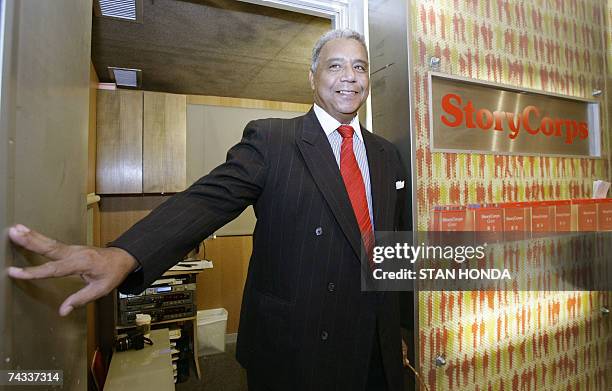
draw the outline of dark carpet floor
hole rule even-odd
[[[202,379],[198,379],[193,369],[187,382],[176,384],[176,391],[247,391],[246,372],[235,359],[236,343],[227,343],[225,353],[208,356],[200,357],[199,362],[202,375]]]
[[[247,386],[246,372],[235,359],[235,355],[236,343],[227,343],[225,353],[201,357],[199,361],[202,374],[202,379],[198,379],[193,368],[188,380],[182,383],[176,384],[175,391],[248,391]],[[415,390],[415,380],[413,375],[406,370],[404,374],[405,378],[405,390]]]

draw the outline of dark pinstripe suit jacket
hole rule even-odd
[[[291,119],[264,119],[250,122],[245,129],[242,140],[228,152],[227,161],[184,191],[171,198],[111,244],[126,250],[136,257],[142,265],[140,272],[131,274],[121,287],[123,292],[137,292],[149,285],[199,242],[239,214],[248,204],[253,204],[257,218],[253,239],[253,249],[243,298],[237,348],[237,359],[248,371],[254,371],[275,390],[364,390],[372,344],[376,337],[380,341],[385,369],[392,390],[401,389],[401,356],[398,303],[395,293],[360,292],[361,246],[360,232],[336,162],[328,141],[312,109],[307,115]],[[364,130],[363,134],[369,163],[375,230],[394,230],[406,201],[405,189],[396,190],[396,181],[406,179],[395,147],[377,135]]]

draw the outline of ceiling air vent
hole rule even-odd
[[[96,0],[94,3],[94,12],[97,17],[106,17],[137,22],[142,22],[142,0]]]
[[[141,86],[141,73],[142,73],[140,69],[135,69],[112,67],[108,67],[109,73],[111,78],[117,86],[126,87],[137,88]]]

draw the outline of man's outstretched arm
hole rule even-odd
[[[107,294],[126,280],[125,291],[138,292],[144,289],[171,267],[200,242],[219,228],[237,216],[248,206],[257,200],[264,186],[267,168],[265,156],[269,132],[259,129],[256,122],[251,122],[245,129],[242,140],[228,152],[227,161],[202,178],[186,190],[172,197],[123,234],[107,248],[71,245],[61,243],[19,224],[9,228],[9,238],[16,244],[46,257],[52,260],[42,265],[24,268],[10,267],[7,271],[10,277],[20,279],[30,279],[53,278],[74,275],[80,276],[87,285],[66,299],[59,309],[63,317],[74,309]]]

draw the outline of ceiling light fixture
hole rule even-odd
[[[114,81],[117,86],[126,87],[137,88],[141,86],[142,78],[142,72],[140,69],[136,69],[113,67],[108,67],[110,78]]]
[[[130,21],[142,22],[142,0],[96,0],[94,3],[94,12],[97,17],[107,17]]]

